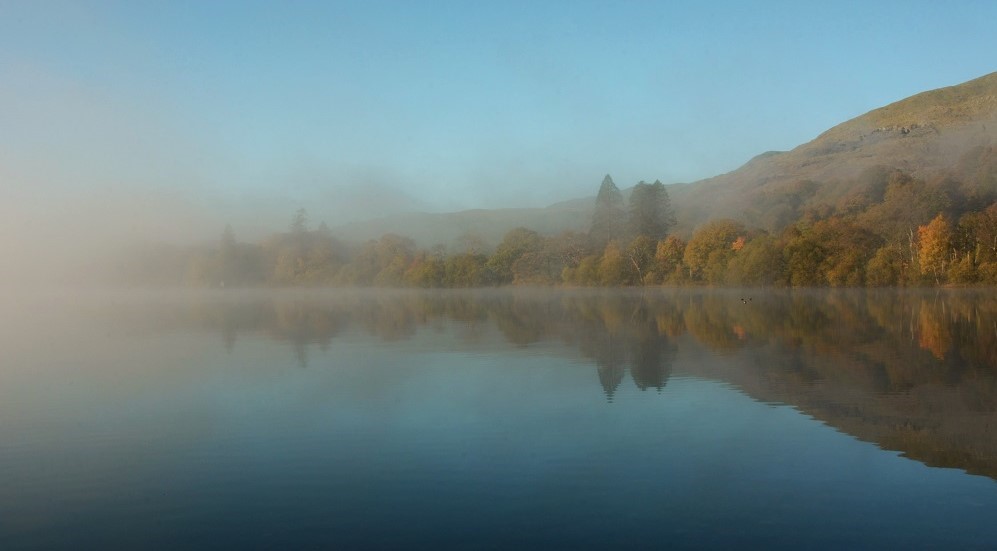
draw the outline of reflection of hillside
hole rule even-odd
[[[131,331],[187,330],[216,332],[228,349],[237,346],[241,335],[259,336],[291,344],[300,364],[307,364],[309,347],[333,347],[338,335],[356,330],[386,341],[412,339],[423,328],[441,330],[471,349],[485,345],[482,337],[492,326],[514,347],[528,347],[541,343],[558,344],[592,362],[594,378],[612,401],[627,377],[641,390],[664,387],[673,372],[728,381],[759,401],[787,403],[847,433],[932,465],[957,467],[997,478],[997,303],[997,296],[987,291],[932,292],[767,292],[746,298],[735,291],[658,293],[569,291],[351,293],[212,295],[194,300],[119,305],[115,315]],[[680,348],[702,361],[678,363]]]
[[[846,293],[836,295],[790,296],[770,309],[783,315],[772,316],[770,326],[750,334],[757,343],[745,350],[737,362],[696,365],[693,374],[727,380],[758,400],[787,403],[849,434],[934,466],[955,467],[997,478],[997,363],[996,300],[984,292],[938,295]],[[745,323],[735,316],[731,323]]]

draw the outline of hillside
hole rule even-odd
[[[877,109],[840,124],[788,152],[764,152],[732,172],[688,184],[673,184],[668,187],[678,220],[677,233],[687,235],[706,220],[725,217],[737,219],[756,227],[775,231],[797,217],[802,209],[823,205],[833,205],[853,194],[865,192],[869,182],[861,177],[865,171],[878,167],[898,169],[925,180],[954,174],[975,193],[997,195],[997,72],[959,85],[924,92]],[[412,237],[423,247],[438,243],[449,244],[469,233],[494,245],[507,230],[523,225],[549,235],[565,230],[586,231],[590,223],[594,196],[563,201],[542,209],[475,210],[452,213],[413,213],[346,225],[335,229],[337,236],[352,241],[375,238],[385,233],[396,233]],[[597,188],[598,175],[593,176],[592,190]]]
[[[710,218],[731,217],[768,229],[778,229],[781,218],[775,210],[785,207],[787,195],[803,201],[800,207],[834,203],[850,194],[863,192],[862,172],[875,167],[897,168],[923,180],[953,174],[972,177],[967,184],[980,187],[979,191],[996,193],[997,183],[992,178],[977,182],[979,165],[994,164],[993,148],[997,137],[997,72],[962,84],[922,93],[872,111],[831,128],[813,140],[787,152],[770,152],[759,155],[737,170],[685,186],[676,187],[671,191],[681,228],[692,228]],[[801,194],[800,183],[807,181],[818,184],[805,186],[807,191]]]

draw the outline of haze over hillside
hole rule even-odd
[[[874,110],[833,127],[812,140],[786,152],[763,152],[733,172],[686,184],[668,185],[678,224],[675,231],[685,236],[708,219],[733,218],[774,232],[791,219],[783,213],[789,200],[795,210],[836,203],[848,195],[863,192],[862,172],[877,167],[901,170],[923,180],[956,174],[979,195],[997,194],[997,183],[990,175],[997,162],[994,146],[997,141],[997,72],[958,85],[924,92]],[[508,230],[521,225],[549,235],[563,230],[586,231],[590,222],[595,196],[563,201],[542,209],[475,210],[450,213],[412,213],[344,225],[334,229],[339,237],[350,240],[374,239],[385,233],[405,234],[423,245],[452,242],[469,233],[495,245]],[[593,174],[591,187],[594,194],[603,175]],[[619,182],[628,188],[637,182]]]
[[[995,163],[993,148],[997,135],[997,76],[997,72],[959,85],[925,92],[874,110],[829,129],[813,140],[787,152],[763,153],[735,171],[673,189],[672,195],[682,227],[690,228],[710,218],[731,217],[772,230],[778,230],[767,215],[781,204],[783,196],[796,192],[795,184],[804,180],[819,183],[803,206],[832,203],[851,193],[862,192],[856,179],[865,170],[875,167],[898,169],[918,178],[929,179],[949,173],[974,173],[983,165]],[[997,192],[997,181],[971,181],[981,194]]]

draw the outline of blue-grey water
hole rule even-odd
[[[0,534],[1,549],[356,549],[421,548],[488,549],[725,548],[750,545],[774,548],[994,548],[997,536],[997,291],[646,291],[501,290],[486,292],[261,291],[189,292],[10,292],[0,298]]]

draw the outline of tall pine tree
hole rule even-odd
[[[666,237],[669,231],[675,224],[675,218],[666,188],[661,182],[656,180],[653,184],[648,184],[642,181],[633,188],[629,203],[629,232],[631,236],[647,236],[656,242]]]
[[[589,234],[595,245],[601,248],[611,240],[622,238],[625,233],[625,214],[622,195],[610,176],[607,174],[601,184],[596,200],[594,215]]]

